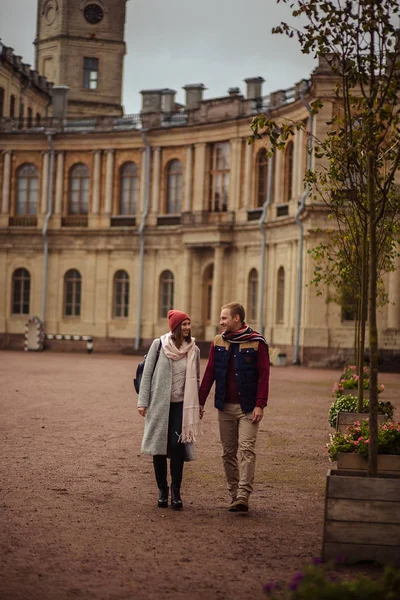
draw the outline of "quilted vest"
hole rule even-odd
[[[231,343],[223,339],[221,334],[214,338],[214,354],[215,376],[216,387],[215,390],[215,406],[219,411],[224,409],[226,390],[226,382],[229,358],[231,353],[233,354],[234,365],[236,384],[242,410],[246,413],[252,412],[255,407],[257,393],[258,371],[257,366],[258,348],[259,342],[255,341],[238,344]]]

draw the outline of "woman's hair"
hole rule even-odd
[[[176,327],[172,333],[172,338],[174,342],[178,349],[182,346],[183,342],[186,341],[189,343],[191,342],[191,335],[190,330],[188,335],[184,338],[182,331],[182,323]]]

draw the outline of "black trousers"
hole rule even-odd
[[[158,488],[165,488],[168,486],[167,475],[167,456],[169,456],[170,460],[171,488],[180,489],[182,480],[184,461],[184,444],[178,441],[178,439],[182,431],[183,402],[169,404],[170,408],[168,426],[168,438],[167,455],[153,455],[153,461],[155,476]]]

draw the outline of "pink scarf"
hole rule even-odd
[[[182,433],[179,440],[184,443],[195,442],[199,431],[199,426],[200,422],[199,411],[198,381],[197,376],[195,339],[193,337],[190,343],[184,342],[179,349],[174,344],[171,332],[161,336],[162,348],[167,358],[174,360],[178,360],[187,355],[186,376],[185,383],[183,407]]]

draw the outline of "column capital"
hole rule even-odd
[[[106,155],[111,155],[109,154],[113,155],[115,153],[115,149],[105,149],[103,150]],[[98,150],[98,152],[101,152],[101,150]]]
[[[95,149],[97,150],[92,150],[92,154],[95,155],[102,155],[100,154],[104,151],[100,149]],[[106,152],[108,152],[107,150]]]

